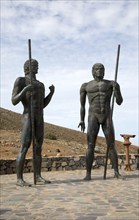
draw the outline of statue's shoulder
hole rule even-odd
[[[25,81],[25,77],[19,77],[15,80],[18,82],[20,82],[23,81],[21,82]]]
[[[114,81],[111,80],[103,79],[103,83],[104,82],[108,84],[108,83],[112,83]]]
[[[91,80],[91,81],[83,83],[80,90],[80,91],[84,92],[82,91],[87,91],[88,89],[88,87],[92,86],[90,87],[94,86],[95,82],[96,84],[95,80]]]
[[[102,80],[107,84],[109,84],[113,86],[115,85],[115,86],[119,84],[113,80]]]
[[[19,77],[15,80],[15,84],[18,85],[22,85],[26,83],[25,78],[26,77]]]
[[[86,89],[86,88],[88,84],[88,82],[86,82],[82,84],[80,90],[81,91],[87,90]]]
[[[96,82],[95,80],[92,80],[88,82],[87,85],[88,85],[92,84]]]
[[[113,80],[109,80],[105,79],[103,81],[106,85],[111,86],[113,86],[114,81]]]
[[[40,85],[44,86],[44,83],[38,80],[37,81]]]

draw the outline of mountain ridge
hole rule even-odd
[[[85,155],[86,153],[87,144],[86,137],[86,133],[82,133],[82,132],[52,124],[45,122],[44,123],[44,141],[42,149],[42,155],[43,157],[50,156],[66,156]],[[0,154],[1,158],[15,158],[17,155],[20,147],[21,125],[21,121],[22,115],[19,113],[14,112],[3,108],[0,108],[0,117],[1,121],[0,126]],[[96,143],[96,153],[101,154],[105,153],[106,151],[106,142],[104,137],[102,137],[98,136]],[[115,140],[116,144],[118,153],[125,153],[125,147],[124,147],[122,142]],[[129,150],[133,152],[134,153],[138,152],[137,151],[137,147],[132,145]],[[32,148],[30,148],[28,152],[27,157],[31,157],[32,155]]]

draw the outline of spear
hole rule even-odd
[[[33,160],[34,176],[34,183],[36,186],[36,165],[35,163],[36,159],[36,155],[35,142],[35,138],[34,123],[34,116],[33,101],[33,92],[31,92],[31,125],[32,137],[33,153]],[[29,65],[30,81],[31,86],[33,83],[32,84],[33,78],[32,73],[31,58],[32,60],[31,55],[31,39],[28,39],[28,43],[29,57]]]
[[[115,77],[114,81],[117,82],[118,69],[119,61],[120,49],[120,45],[118,45],[117,55],[116,64],[115,73]],[[114,102],[114,95],[113,93],[112,101],[112,105],[111,110],[113,116]]]
[[[117,82],[118,69],[119,61],[120,49],[120,45],[118,45],[117,54],[116,62],[115,75],[114,81]],[[109,146],[107,146],[106,156],[106,160],[104,170],[104,179],[106,179],[107,164],[108,160]],[[112,97],[111,112],[111,121],[112,119],[114,107],[114,93]]]

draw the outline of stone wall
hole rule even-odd
[[[85,156],[78,156],[74,157],[72,156],[64,157],[60,156],[62,157],[53,157],[43,158],[42,161],[42,171],[51,171],[70,170],[81,169],[85,169]],[[16,160],[0,160],[1,169],[0,170],[0,174],[11,174],[16,173]],[[96,155],[95,158],[92,169],[98,168],[105,165],[105,155]],[[137,155],[130,155],[130,159],[131,169],[136,170],[134,169],[139,169],[139,154]],[[33,172],[32,161],[32,159],[26,159],[25,164],[24,171],[25,173],[29,172]],[[119,167],[120,169],[123,165],[125,168],[125,162],[126,158],[125,155],[118,155],[118,161]],[[110,159],[108,159],[108,169],[111,169],[112,167]]]

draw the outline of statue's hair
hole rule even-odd
[[[29,67],[30,61],[28,59],[24,64],[24,69],[25,75],[29,74]],[[31,59],[31,65],[38,65],[38,61],[34,59]]]
[[[93,77],[95,77],[94,70],[95,67],[98,66],[102,66],[104,68],[104,72],[105,72],[105,68],[103,64],[101,63],[95,63],[92,68],[92,73]]]

